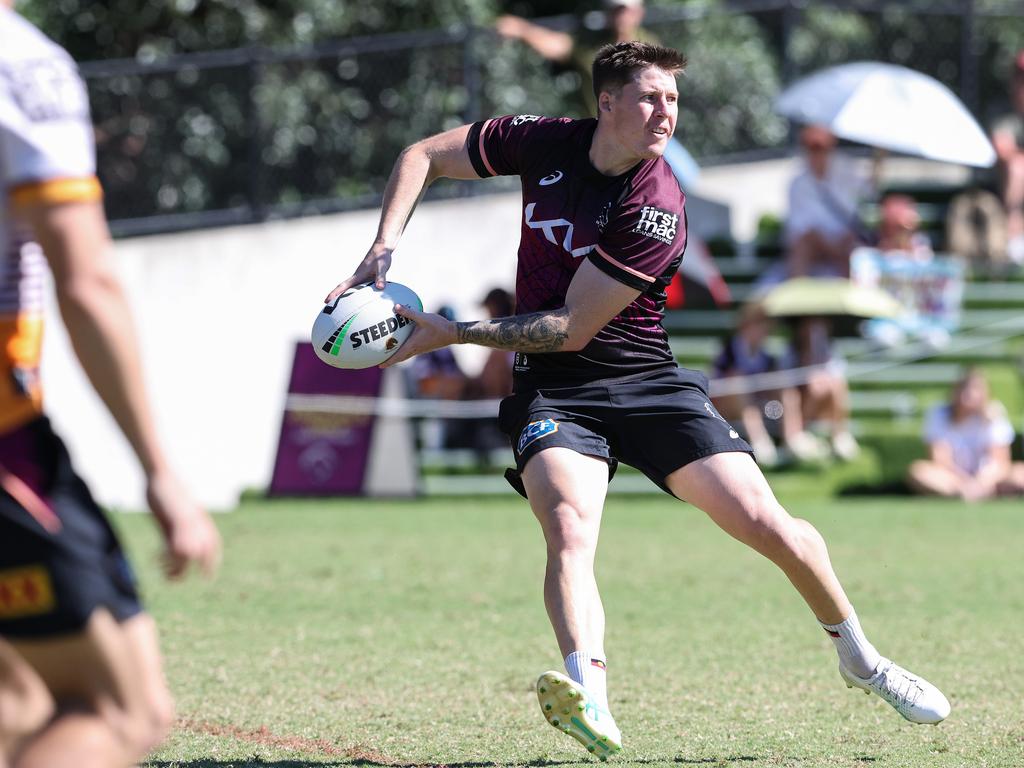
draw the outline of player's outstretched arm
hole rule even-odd
[[[398,157],[385,190],[378,232],[373,244],[353,275],[340,283],[324,300],[329,303],[353,286],[374,280],[379,288],[383,289],[392,254],[407,223],[426,188],[437,178],[478,179],[470,159],[467,142],[471,125],[464,125],[418,142],[406,148]]]
[[[584,348],[596,333],[639,296],[640,292],[610,277],[588,261],[583,262],[574,276],[567,293],[565,305],[559,309],[478,321],[458,322],[449,321],[439,315],[421,313],[404,306],[396,307],[397,312],[415,321],[416,329],[395,355],[381,367],[388,367],[415,355],[455,343],[471,343],[493,348],[529,353],[578,351]]]
[[[149,504],[162,530],[167,548],[166,570],[171,577],[182,574],[190,561],[196,562],[208,573],[214,572],[220,557],[220,537],[206,512],[191,501],[171,469],[158,441],[145,390],[134,327],[124,292],[110,264],[110,237],[100,202],[75,202],[56,205],[40,203],[20,207],[18,213],[30,223],[54,273],[58,301],[75,353],[90,380],[131,445],[145,472]]]

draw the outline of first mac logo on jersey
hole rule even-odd
[[[660,241],[667,244],[671,244],[676,236],[679,218],[677,214],[651,206],[644,206],[640,212],[640,218],[633,231]]]

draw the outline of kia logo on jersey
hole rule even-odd
[[[591,252],[597,246],[595,244],[573,248],[572,241],[574,227],[573,223],[563,218],[544,220],[534,220],[533,217],[537,203],[529,203],[525,208],[524,212],[525,222],[533,230],[542,230],[546,239],[553,244],[559,245],[576,259]],[[560,244],[556,237],[555,228],[567,227],[565,236]]]

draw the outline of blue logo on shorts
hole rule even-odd
[[[558,423],[552,419],[548,418],[542,420],[531,422],[524,428],[520,436],[517,447],[517,453],[521,454],[527,446],[539,439],[558,431]]]

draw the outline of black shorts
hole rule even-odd
[[[79,632],[97,607],[106,607],[119,622],[142,612],[133,574],[114,532],[83,481],[74,473],[67,450],[46,419],[41,418],[0,438],[0,459],[5,477],[0,494],[0,636],[24,638],[43,637]]]
[[[507,472],[506,477],[516,490],[526,496],[519,475],[532,456],[548,447],[566,447],[579,453],[606,459],[611,480],[619,461],[638,469],[667,493],[666,478],[674,471],[698,459],[720,452],[752,452],[751,447],[715,409],[707,392],[707,378],[697,371],[675,368],[617,380],[607,380],[573,387],[543,388],[514,394],[501,402],[498,424],[511,441],[517,464],[516,470]]]

